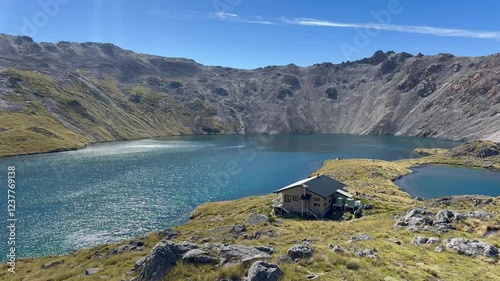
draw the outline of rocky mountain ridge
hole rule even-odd
[[[88,142],[182,134],[212,134],[229,133],[244,134],[267,133],[338,133],[424,136],[454,139],[481,139],[500,141],[500,54],[481,57],[456,57],[450,54],[428,56],[378,51],[370,58],[338,64],[323,63],[301,68],[292,64],[284,66],[271,66],[250,70],[205,66],[188,59],[162,57],[135,53],[110,44],[92,43],[36,43],[31,38],[0,35],[0,118],[10,116],[27,124],[23,130],[2,123],[0,137],[5,142],[22,134],[26,135],[28,144],[35,139],[39,143],[59,140],[62,147],[77,146]],[[60,125],[55,129],[40,122],[40,115]],[[46,150],[58,148],[49,146]]]

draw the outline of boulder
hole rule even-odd
[[[363,234],[356,235],[351,237],[348,241],[349,242],[363,241],[368,240],[373,240],[373,238],[367,234],[365,233],[361,233]]]
[[[262,261],[258,261],[253,263],[248,272],[246,281],[277,281],[282,277],[283,273],[281,269],[276,264],[272,264]]]
[[[179,255],[180,256],[186,253],[191,250],[200,248],[199,247],[199,245],[189,242],[185,241],[181,241],[183,242],[177,243],[173,245],[175,253]]]
[[[389,241],[398,245],[401,245],[401,243],[399,239],[395,238],[389,238]]]
[[[363,250],[359,250],[355,251],[355,256],[360,257],[368,257],[373,259],[377,258],[377,257],[373,250],[368,248],[367,248]]]
[[[310,246],[309,243],[301,243],[303,244],[299,244],[295,245],[288,249],[287,254],[290,258],[294,260],[304,258],[309,258],[312,256],[313,250]]]
[[[40,268],[43,269],[47,269],[64,263],[66,261],[63,259],[59,260],[56,260],[49,262],[46,264],[42,264]]]
[[[425,227],[433,224],[433,222],[428,216],[432,213],[423,208],[415,208],[411,210],[405,215],[405,216],[397,221],[394,226],[395,227],[407,226],[408,229],[414,231],[418,231],[424,228]]]
[[[208,255],[208,253],[202,250],[198,249],[192,249],[184,254],[181,259],[185,262],[199,264],[210,264],[217,263],[219,259],[216,259]]]
[[[93,275],[102,270],[99,268],[89,268],[85,270],[84,274],[87,275]]]
[[[406,221],[413,217],[421,217],[425,215],[429,215],[430,213],[430,212],[423,208],[415,208],[411,210],[405,215],[404,220],[406,220]]]
[[[232,235],[236,237],[246,232],[246,226],[243,224],[240,224],[233,226],[230,232]]]
[[[444,243],[447,249],[456,251],[459,254],[470,256],[477,256],[482,255],[486,257],[498,257],[500,251],[496,247],[486,242],[482,241],[465,239],[466,238],[447,238]]]
[[[461,213],[451,210],[443,209],[439,211],[435,216],[434,224],[437,224],[450,223],[453,221],[458,221],[463,219],[464,217]]]
[[[169,270],[176,265],[176,262],[179,257],[176,250],[176,244],[171,241],[167,240],[162,240],[154,246],[150,253],[144,258],[138,261],[135,268],[139,275],[136,279],[136,281],[158,281],[163,280],[164,277]]]
[[[436,253],[437,252],[440,253],[444,251],[444,249],[440,246],[438,246],[434,249]]]
[[[260,258],[261,259],[267,258],[271,258],[271,254],[270,254],[269,250],[264,251],[259,249],[255,247],[248,246],[234,245],[226,245],[221,248],[220,260],[221,264],[235,264],[240,263],[243,261],[249,261]]]
[[[276,262],[277,264],[286,263],[291,263],[295,262],[288,256],[284,255],[280,256],[279,256]]]
[[[487,212],[483,210],[476,210],[469,214],[468,217],[469,217],[482,220],[486,220],[490,219],[490,214]]]
[[[265,215],[261,214],[250,214],[248,218],[246,219],[245,223],[249,225],[261,224],[269,222],[269,218]]]
[[[423,244],[426,244],[428,240],[426,237],[421,236],[417,236],[415,237],[414,237],[411,243],[412,244],[416,246],[419,246]]]
[[[347,249],[341,246],[337,246],[339,245],[335,246],[332,248],[333,253],[334,252],[346,252],[347,250]]]
[[[429,237],[429,238],[426,243],[429,244],[439,244],[441,243],[441,239],[437,237]]]

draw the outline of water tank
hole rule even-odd
[[[355,201],[353,198],[348,198],[347,201],[347,206],[350,207],[354,207]]]
[[[336,203],[334,204],[339,205],[343,205],[344,204],[343,199],[342,197],[338,197],[336,200]]]

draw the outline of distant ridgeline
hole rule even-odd
[[[500,140],[500,89],[500,54],[481,57],[455,57],[449,53],[429,56],[377,51],[372,57],[353,62],[316,64],[308,67],[299,67],[295,65],[273,66],[251,70],[204,66],[192,60],[180,58],[167,58],[135,53],[110,44],[90,43],[35,43],[30,37],[0,36],[0,155],[24,154],[77,148],[91,142],[130,139],[182,134],[329,133],[407,135],[456,139],[481,139]]]

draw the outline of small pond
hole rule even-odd
[[[396,184],[409,194],[415,197],[432,198],[453,195],[473,195],[477,194],[491,196],[500,196],[500,172],[498,172],[482,169],[477,169],[461,167],[440,165],[426,165],[424,166],[412,168],[413,173],[405,176],[395,181]]]

